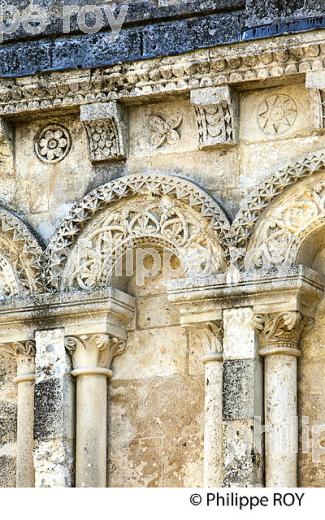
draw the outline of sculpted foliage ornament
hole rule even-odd
[[[42,162],[54,164],[63,160],[69,152],[71,147],[71,138],[67,129],[61,125],[57,124],[51,124],[42,129],[37,136],[35,140],[35,151],[37,156]]]
[[[165,143],[166,143],[172,146],[178,143],[180,139],[180,135],[177,130],[181,124],[183,118],[181,114],[175,114],[175,115],[167,119],[157,115],[150,115],[148,119],[148,125],[152,133],[151,138],[151,142],[154,148],[159,148]]]
[[[307,155],[295,161],[289,163],[274,175],[264,181],[252,191],[240,209],[232,225],[229,236],[230,240],[231,248],[232,263],[239,268],[243,268],[249,242],[255,228],[258,220],[269,205],[285,190],[300,180],[313,175],[325,168],[325,151],[319,151]]]
[[[226,264],[229,255],[227,238],[229,227],[228,219],[216,202],[193,184],[180,178],[149,174],[124,177],[100,187],[89,194],[72,208],[67,218],[53,237],[46,252],[46,277],[48,286],[54,289],[64,288],[62,281],[63,271],[66,284],[82,288],[93,287],[97,284],[106,283],[110,273],[108,268],[114,251],[123,251],[123,246],[133,246],[137,239],[149,243],[154,242],[173,247],[185,261],[187,256],[196,256],[202,249],[205,254],[210,245],[213,258],[221,269]],[[103,212],[107,208],[111,208],[109,212]],[[207,235],[209,244],[204,241]],[[76,249],[71,253],[76,244]],[[185,208],[189,209],[184,213]]]
[[[0,344],[0,353],[2,352],[15,357],[17,356],[34,357],[36,353],[36,344],[34,340],[28,340],[24,342],[16,342],[5,344]]]
[[[313,320],[309,317],[303,317],[300,312],[294,311],[287,312],[261,315],[256,315],[254,318],[254,324],[255,330],[259,333],[260,337],[261,355],[266,355],[270,349],[277,348],[281,348],[298,349],[301,336],[304,330],[309,330],[313,325]]]

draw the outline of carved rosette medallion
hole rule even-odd
[[[35,152],[38,158],[43,162],[53,164],[62,161],[69,153],[71,146],[71,137],[67,129],[61,125],[57,124],[51,124],[42,129],[37,136],[35,140]]]
[[[284,94],[276,94],[265,97],[259,107],[257,115],[258,123],[262,131],[267,135],[274,136],[282,134],[288,131],[295,123],[297,116],[297,106],[293,98]]]

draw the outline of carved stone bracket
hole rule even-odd
[[[12,174],[14,167],[14,152],[13,135],[13,131],[11,127],[7,122],[0,118],[0,167],[2,171],[7,174]]]
[[[80,111],[80,118],[83,123],[87,133],[90,160],[95,163],[98,162],[122,159],[126,158],[128,145],[127,140],[127,114],[126,109],[121,106],[117,101],[111,101],[106,103],[97,103],[89,105],[82,105]]]
[[[304,317],[299,311],[291,311],[287,312],[261,315],[254,316],[254,327],[260,336],[260,347],[261,345],[260,355],[264,356],[272,354],[288,354],[300,357],[299,343],[302,335],[305,330],[309,330],[313,326],[314,320],[309,317]]]
[[[324,69],[319,71],[315,71],[307,72],[306,77],[306,87],[309,91],[310,101],[314,119],[314,126],[316,134],[323,134],[325,131],[325,73]]]
[[[199,136],[199,148],[204,149],[233,146],[238,143],[238,122],[239,118],[238,95],[236,91],[228,86],[222,86],[215,88],[207,88],[191,90],[191,101],[194,106]]]
[[[68,336],[65,340],[65,345],[68,352],[72,355],[73,365],[74,370],[70,373],[74,376],[85,375],[105,375],[112,378],[113,373],[111,369],[111,365],[114,357],[123,353],[126,347],[126,341],[112,336],[109,334],[98,333],[100,334],[94,334],[75,336]]]

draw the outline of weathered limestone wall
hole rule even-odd
[[[315,327],[307,334],[306,334],[302,343],[302,356],[300,360],[299,389],[300,393],[299,398],[299,407],[301,416],[305,417],[306,425],[311,429],[325,424],[325,412],[324,408],[325,392],[324,376],[325,372],[325,299],[320,304],[315,320]],[[301,455],[299,467],[299,485],[304,486],[325,487],[325,457],[323,452],[325,444],[324,432],[320,436],[315,430],[315,437],[319,438],[319,450],[314,449],[314,456],[310,453]],[[311,433],[309,435],[310,443],[312,443],[312,438]],[[302,443],[302,434],[299,439]]]
[[[136,296],[136,314],[133,326],[129,332],[127,351],[114,361],[114,377],[111,382],[109,404],[109,451],[110,461],[108,469],[109,485],[113,487],[194,487],[203,485],[203,440],[204,418],[204,369],[199,357],[204,354],[202,346],[193,334],[181,328],[177,311],[172,310],[165,293],[165,284],[160,273],[144,287],[136,287],[132,278],[129,283],[128,292]]]
[[[4,357],[0,356],[0,487],[14,487],[16,478],[15,472],[16,458],[16,429],[17,399],[16,386],[13,382],[16,372],[15,361]]]

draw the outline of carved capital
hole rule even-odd
[[[310,329],[313,325],[313,319],[309,317],[303,317],[301,313],[297,311],[289,311],[280,313],[257,315],[254,318],[254,328],[259,334],[261,351],[260,349],[260,355],[264,356],[274,354],[288,354],[300,357],[299,343],[304,330]]]
[[[94,334],[75,336],[70,336],[65,338],[65,346],[67,351],[72,355],[73,367],[72,375],[76,376],[81,375],[105,375],[108,377],[112,377],[111,365],[114,358],[124,352],[126,348],[126,341],[108,334],[100,333]]]
[[[21,356],[32,358],[34,358],[36,353],[36,344],[34,340],[29,340],[21,342],[14,342],[6,344],[0,344],[0,351],[14,357]]]
[[[113,101],[106,103],[98,103],[81,106],[80,118],[84,125],[87,135],[90,160],[93,162],[98,162],[122,159],[126,158],[127,154],[127,114],[126,109],[121,106],[117,101]]]
[[[223,357],[223,321],[221,320],[210,322],[204,322],[200,324],[190,325],[187,327],[191,330],[194,330],[200,337],[202,341],[203,346],[206,353],[201,359],[204,364],[213,361],[222,361]]]
[[[197,89],[191,91],[191,101],[194,107],[199,136],[199,145],[200,149],[204,149],[220,147],[222,148],[234,145],[238,143],[238,121],[239,117],[238,98],[238,94],[234,90],[227,86],[220,86],[222,87]]]
[[[0,353],[2,352],[12,357],[15,357],[17,362],[17,375],[14,379],[15,383],[31,382],[35,381],[35,364],[36,344],[34,340],[28,340],[26,341],[18,342],[14,342],[0,345]]]

